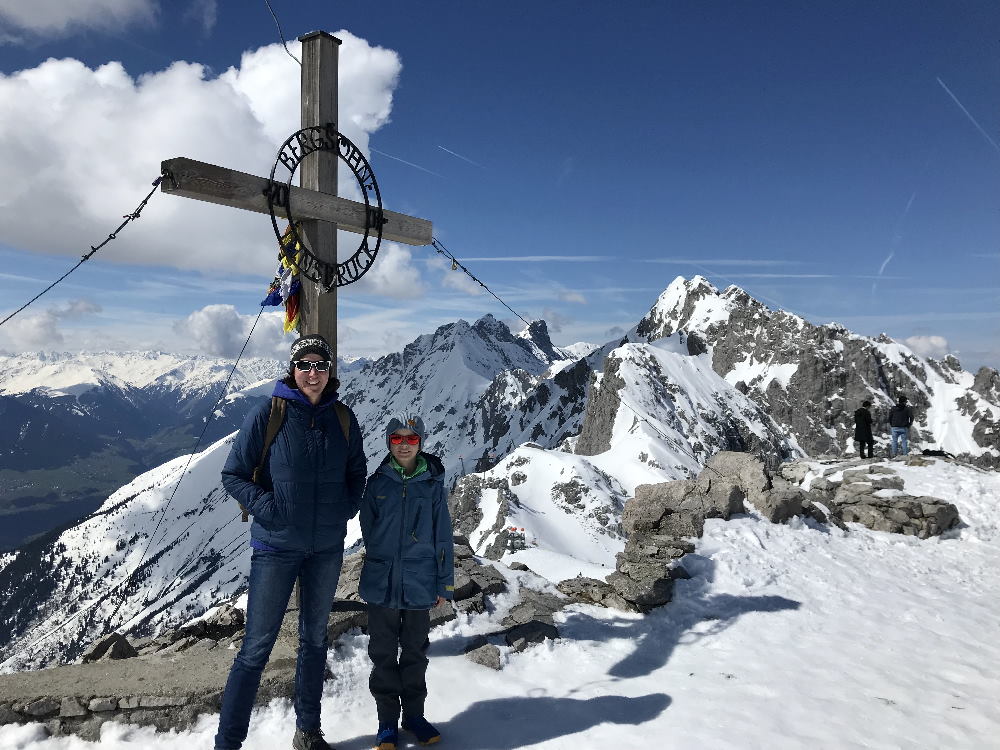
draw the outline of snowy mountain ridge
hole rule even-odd
[[[1000,377],[995,370],[983,367],[974,375],[961,369],[959,361],[951,356],[938,360],[921,357],[906,346],[882,334],[877,339],[854,334],[838,324],[814,325],[789,312],[770,309],[734,285],[721,292],[701,276],[687,280],[680,276],[669,285],[645,317],[626,336],[627,340],[653,341],[682,331],[688,338],[688,350],[710,352],[714,371],[765,409],[778,423],[785,425],[804,451],[812,455],[851,453],[853,449],[853,412],[865,398],[873,402],[877,445],[884,445],[885,417],[899,394],[907,396],[916,416],[910,439],[920,447],[936,448],[965,457],[981,466],[1000,467]]]
[[[920,359],[900,345],[855,337],[842,329],[814,326],[784,313],[773,313],[733,288],[721,294],[702,279],[673,282],[651,311],[628,335],[576,360],[552,345],[541,320],[519,336],[491,316],[448,324],[411,342],[406,348],[343,373],[342,394],[361,420],[371,469],[383,455],[386,416],[404,410],[421,411],[429,428],[427,448],[444,456],[455,484],[452,497],[456,526],[469,535],[479,554],[497,559],[510,554],[510,526],[524,530],[527,548],[519,552],[535,569],[556,579],[566,569],[601,577],[624,543],[619,525],[622,505],[638,485],[691,477],[717,450],[745,450],[774,461],[814,452],[813,445],[839,447],[845,404],[836,415],[826,400],[814,405],[804,372],[814,372],[844,402],[879,389],[850,367],[851,350],[890,352],[896,346],[901,368],[887,354],[879,372],[895,377],[925,375],[921,385],[945,414],[949,399],[973,405],[981,416],[942,423],[975,441],[977,426],[993,404],[988,377],[974,376],[972,385],[988,384],[981,404],[962,390],[968,379],[957,367]],[[183,467],[181,458],[156,468],[111,495],[97,512],[66,532],[1,559],[0,578],[0,655],[8,668],[21,668],[73,657],[106,626],[144,635],[182,622],[244,586],[248,554],[245,530],[218,480],[230,438],[224,438],[196,456],[169,509],[164,504]],[[267,380],[231,397],[219,410],[230,425],[271,388]],[[25,646],[74,610],[91,604],[96,608],[76,626],[48,637],[37,652],[25,653]],[[157,521],[161,524],[117,614],[111,589],[135,568]],[[917,414],[932,437],[941,423]],[[875,394],[884,403],[890,395],[883,389]],[[951,394],[934,377],[958,389]],[[773,353],[760,349],[771,341]]]

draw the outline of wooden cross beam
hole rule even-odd
[[[366,232],[367,212],[365,204],[337,197],[337,155],[326,150],[315,150],[301,161],[300,186],[290,188],[288,201],[301,225],[299,233],[314,255],[328,263],[337,264],[336,229],[362,234]],[[161,192],[261,213],[270,213],[265,190],[269,185],[269,179],[182,157],[161,162],[161,170],[171,176],[161,182]],[[326,32],[316,31],[302,36],[301,107],[301,128],[337,123],[338,107],[337,87],[339,40]],[[336,368],[337,340],[337,287],[325,290],[318,284],[302,279],[299,334],[320,333],[332,344]],[[383,239],[413,245],[426,245],[432,242],[432,223],[426,220],[384,210]],[[274,214],[286,216],[277,206]]]
[[[268,215],[269,209],[265,191],[269,183],[268,179],[183,157],[161,161],[162,170],[167,170],[173,179],[173,185],[166,179],[161,184],[161,192]],[[364,235],[367,211],[365,204],[325,193],[293,186],[290,191],[289,201],[297,219],[310,219],[337,224],[338,229]],[[432,240],[432,222],[383,209],[383,239],[410,245],[430,245]],[[281,206],[275,206],[275,215],[287,218]]]

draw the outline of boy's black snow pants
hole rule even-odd
[[[376,702],[379,726],[397,726],[401,709],[405,716],[423,717],[426,694],[425,674],[428,661],[426,654],[429,644],[430,610],[400,610],[368,605],[369,656],[373,664],[369,682],[370,690]]]

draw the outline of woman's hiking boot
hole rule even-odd
[[[293,750],[333,750],[335,749],[324,740],[322,731],[318,729],[312,730],[304,730],[297,727],[293,739]]]

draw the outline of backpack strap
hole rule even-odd
[[[287,405],[286,401],[280,397],[274,396],[271,400],[271,407],[262,450],[258,466],[254,469],[251,480],[255,484],[260,484],[259,480],[262,475],[268,456],[270,447],[281,428],[285,417]],[[242,521],[247,522],[249,517],[248,510],[241,505]]]
[[[349,443],[350,433],[350,411],[346,405],[339,401],[336,401],[334,406],[337,413],[344,436],[346,441]]]

